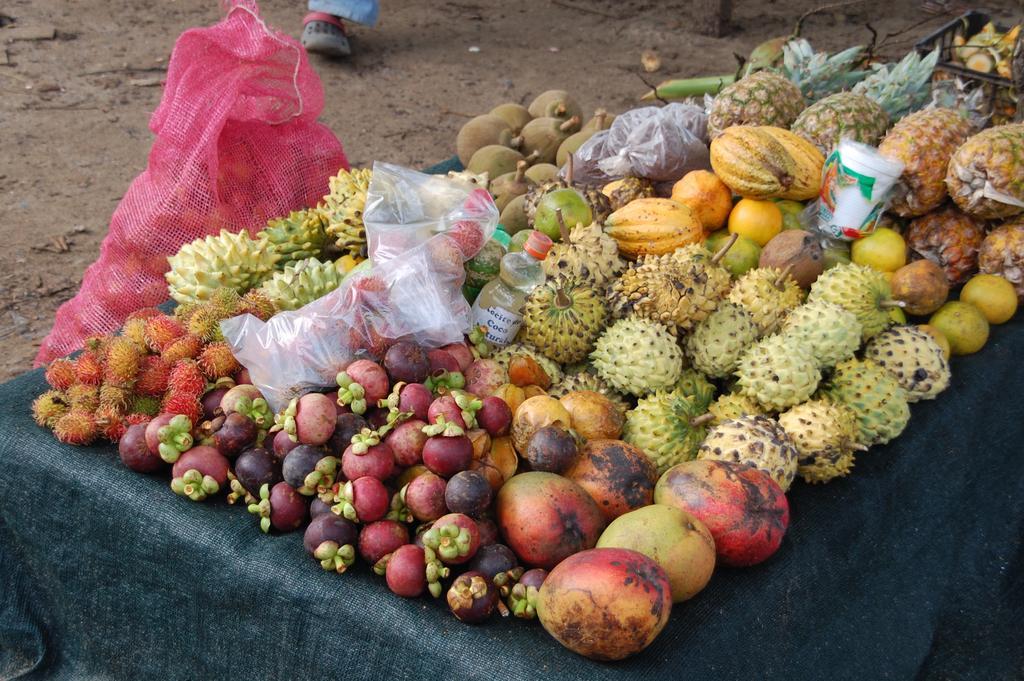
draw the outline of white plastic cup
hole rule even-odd
[[[881,214],[884,210],[891,190],[903,171],[904,166],[902,162],[885,157],[874,147],[843,138],[825,163],[819,199],[818,218],[818,230],[832,237],[847,240],[853,240],[872,233]]]

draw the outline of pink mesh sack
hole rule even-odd
[[[270,29],[259,16],[255,2],[228,2],[227,17],[212,27],[186,30],[178,39],[171,56],[163,98],[149,124],[155,138],[145,171],[134,180],[114,213],[98,260],[87,269],[78,295],[58,308],[55,324],[36,357],[36,365],[77,350],[88,335],[116,330],[131,312],[169,299],[164,274],[168,269],[167,258],[188,242],[223,230],[258,232],[269,219],[316,204],[327,191],[327,178],[348,165],[339,139],[325,126],[316,122],[325,102],[322,86],[298,41]]]

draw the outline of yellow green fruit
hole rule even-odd
[[[972,304],[960,301],[949,301],[937,310],[929,320],[929,324],[937,329],[948,339],[952,355],[962,355],[971,354],[981,349],[988,340],[989,332],[989,323],[981,311]]]

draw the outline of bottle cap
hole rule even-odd
[[[508,250],[511,240],[511,236],[502,229],[502,225],[498,225],[498,229],[496,229],[492,238],[503,246],[506,251]]]
[[[553,245],[553,241],[546,234],[532,229],[524,245],[523,250],[530,255],[538,260],[544,260]]]

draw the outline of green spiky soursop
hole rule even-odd
[[[834,478],[847,475],[853,467],[855,450],[862,447],[857,444],[858,429],[855,415],[848,407],[827,399],[816,399],[795,406],[779,415],[778,421],[798,449],[798,474],[810,483],[826,482]]]
[[[741,416],[765,414],[764,410],[756,400],[741,393],[724,393],[708,406],[708,411],[715,417],[711,425],[717,425],[725,421],[735,419]]]
[[[850,408],[856,417],[858,426],[858,442],[866,446],[885,443],[897,437],[908,424],[910,413],[905,391],[888,371],[871,359],[859,360],[854,358],[839,363],[824,392],[830,398]]]
[[[709,418],[704,416],[706,409],[693,398],[675,391],[659,391],[638,400],[637,407],[627,413],[623,430],[622,439],[644,451],[657,467],[659,476],[674,465],[693,459],[706,434],[705,424]]]
[[[807,346],[780,335],[773,335],[763,339],[751,347],[742,357],[736,372],[740,392],[754,399],[766,409],[776,411],[785,409],[808,399],[817,388],[821,376],[811,351]]]
[[[886,330],[874,337],[865,348],[864,357],[875,361],[893,375],[906,392],[908,402],[933,399],[950,385],[950,368],[941,348],[931,335],[914,326],[897,326]]]
[[[598,374],[616,390],[640,397],[656,391],[673,387],[678,380],[682,371],[683,356],[674,336],[660,323],[632,316],[616,322],[607,328],[597,341],[591,357],[591,362]]]
[[[714,400],[717,391],[714,385],[700,372],[691,368],[685,368],[680,372],[680,376],[673,389],[686,396],[694,398],[699,406],[706,409]]]
[[[853,313],[836,304],[820,300],[796,307],[785,320],[782,334],[806,345],[811,351],[819,368],[830,368],[840,361],[852,357],[860,345],[862,332],[861,325]]]
[[[280,256],[261,241],[253,240],[246,232],[234,233],[222,229],[219,235],[206,237],[186,244],[174,255],[167,258],[171,269],[165,274],[171,297],[180,304],[194,303],[209,300],[214,291],[222,287],[243,293],[259,285],[270,276]]]
[[[717,309],[696,326],[685,342],[686,351],[694,367],[710,377],[721,378],[729,376],[736,368],[742,355],[750,345],[756,341],[759,335],[759,330],[752,317],[746,310],[737,304],[726,302],[719,305]]]
[[[852,263],[842,263],[824,271],[812,285],[808,298],[811,303],[821,301],[836,304],[853,313],[861,325],[861,338],[866,341],[889,326],[892,322],[888,308],[892,303],[891,288],[887,279],[880,272],[868,267]]]
[[[771,417],[758,415],[741,417],[726,421],[710,429],[699,449],[697,458],[749,464],[763,471],[775,480],[784,491],[788,490],[797,472],[798,464],[798,450],[784,429]]]
[[[307,258],[287,266],[284,270],[275,274],[261,286],[260,291],[280,310],[295,310],[331,292],[339,286],[343,277],[333,262],[322,262],[314,258]]]
[[[277,263],[278,270],[290,264],[308,258],[320,258],[327,239],[326,231],[327,221],[322,212],[316,208],[300,211],[293,211],[288,216],[269,221],[264,229],[257,234],[257,238],[265,240],[273,250],[281,256]]]

